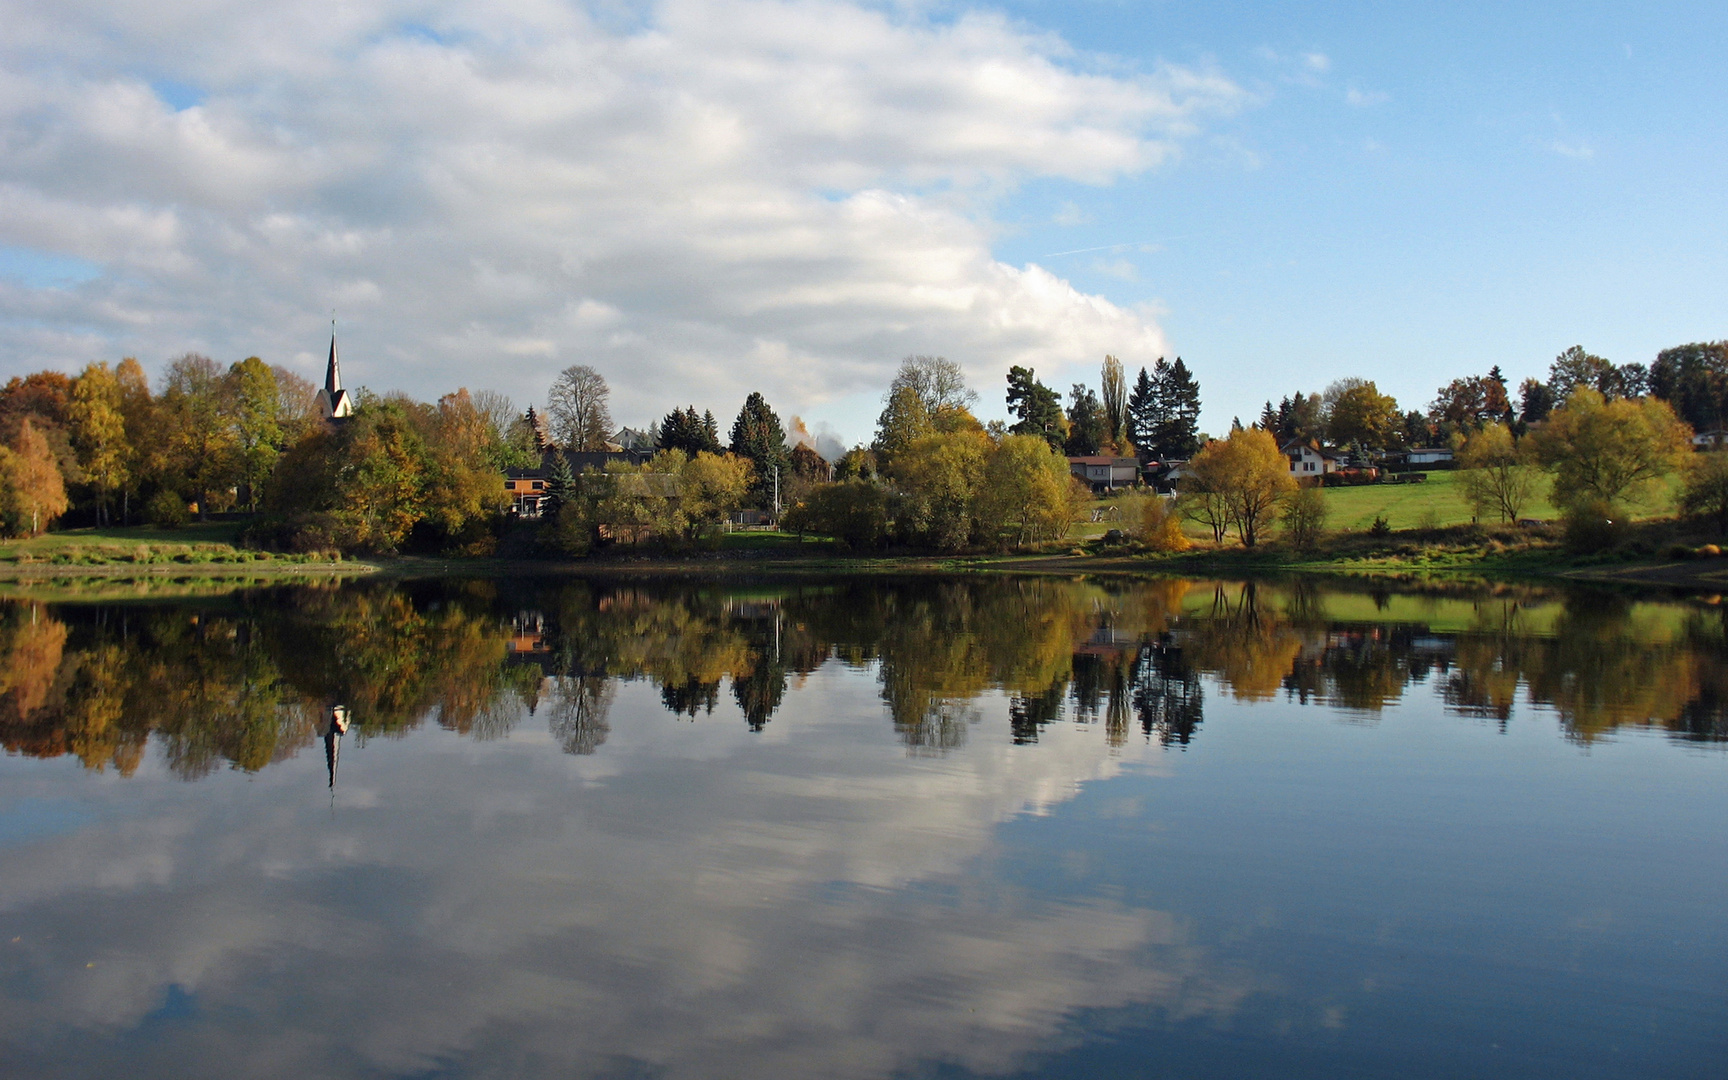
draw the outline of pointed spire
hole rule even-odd
[[[338,355],[334,320],[332,320],[332,334],[329,352],[325,388],[333,399],[342,388],[339,367]]]

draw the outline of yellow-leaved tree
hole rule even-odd
[[[1213,518],[1221,514],[1244,546],[1254,546],[1267,525],[1273,521],[1282,500],[1295,488],[1288,459],[1283,456],[1273,435],[1259,428],[1236,428],[1226,439],[1210,442],[1189,462],[1191,477],[1183,483],[1194,501],[1210,508]],[[1217,537],[1222,533],[1219,523],[1209,520]]]
[[[12,447],[0,447],[0,516],[4,517],[7,529],[12,534],[38,535],[69,506],[62,477],[46,437],[30,419],[24,419]]]
[[[1597,390],[1580,385],[1531,437],[1537,458],[1553,475],[1552,502],[1569,513],[1623,513],[1633,505],[1650,504],[1666,494],[1664,481],[1689,461],[1691,429],[1676,417],[1668,403],[1652,397],[1607,401]]]

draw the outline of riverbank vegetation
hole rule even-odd
[[[748,395],[725,439],[712,411],[678,406],[645,431],[614,430],[602,374],[579,364],[558,374],[544,415],[488,391],[455,390],[432,403],[356,390],[352,416],[331,423],[316,416],[309,383],[254,356],[226,368],[195,354],[173,360],[154,389],[136,360],[90,365],[75,378],[48,371],[10,380],[0,395],[0,526],[29,541],[0,549],[0,562],[241,562],[416,553],[445,557],[568,558],[723,551],[739,521],[771,521],[795,538],[819,537],[854,555],[970,555],[1041,550],[1102,533],[1151,553],[1197,560],[1272,542],[1310,562],[1360,558],[1358,536],[1377,546],[1451,544],[1436,531],[1463,523],[1553,522],[1554,530],[1481,541],[1536,550],[1550,533],[1569,555],[1634,550],[1627,523],[1679,514],[1665,547],[1701,550],[1728,530],[1728,457],[1692,451],[1692,433],[1728,416],[1728,343],[1666,349],[1652,365],[1615,365],[1575,347],[1555,358],[1546,381],[1526,379],[1514,396],[1497,370],[1449,381],[1426,411],[1405,411],[1367,379],[1343,379],[1322,393],[1296,393],[1217,439],[1198,431],[1200,384],[1182,360],[1130,373],[1106,356],[1097,390],[1077,383],[1065,398],[1022,366],[1009,371],[1006,399],[1012,422],[981,423],[961,366],[942,357],[908,356],[888,388],[873,440],[846,451],[818,449],[799,423],[785,425],[762,393]],[[1421,484],[1383,484],[1387,461],[1418,446],[1442,447],[1459,468],[1425,473]],[[1352,483],[1309,494],[1291,456],[1302,446],[1323,447]],[[1126,468],[1135,489],[1098,500],[1079,475]],[[232,532],[214,546],[195,539],[192,524],[223,520]],[[533,505],[507,491],[507,475],[533,479]],[[98,531],[46,540],[56,523]],[[111,532],[129,526],[158,530],[123,542]]]

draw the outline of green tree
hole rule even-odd
[[[932,428],[939,431],[950,431],[972,426],[965,421],[971,418],[970,408],[977,400],[978,394],[968,386],[962,369],[958,363],[939,356],[912,355],[904,358],[890,386],[889,399],[899,390],[908,389],[915,393]]]
[[[1620,512],[1629,503],[1641,502],[1662,490],[1662,482],[1686,462],[1690,453],[1690,429],[1676,418],[1669,404],[1651,396],[1635,402],[1624,398],[1608,402],[1599,391],[1581,384],[1531,437],[1538,461],[1553,474],[1553,502],[1564,509],[1580,509],[1596,503]]]
[[[1310,550],[1316,546],[1324,531],[1328,510],[1323,489],[1315,486],[1297,488],[1285,501],[1281,515],[1284,538],[1296,548]]]
[[[1039,435],[1007,435],[989,456],[977,506],[982,530],[989,535],[1009,534],[1016,543],[1058,538],[1066,533],[1071,524],[1069,496],[1070,469],[1062,455]]]
[[[1069,433],[1064,448],[1069,455],[1094,455],[1100,452],[1107,438],[1105,413],[1097,395],[1082,384],[1072,384],[1067,415]]]
[[[232,365],[227,375],[227,396],[231,410],[241,501],[254,511],[260,503],[264,487],[272,473],[284,441],[281,399],[275,373],[256,356]]]
[[[1198,419],[1201,408],[1200,387],[1184,362],[1179,356],[1174,363],[1161,370],[1162,360],[1155,367],[1156,383],[1163,416],[1160,426],[1154,433],[1154,447],[1159,458],[1187,459],[1199,450]]]
[[[1101,373],[1101,399],[1104,415],[1106,441],[1113,452],[1120,454],[1132,454],[1133,447],[1128,432],[1127,400],[1128,396],[1122,363],[1112,355],[1105,356]]]
[[[732,453],[749,460],[754,468],[752,496],[757,506],[766,507],[772,499],[777,475],[783,479],[788,469],[789,457],[784,429],[779,418],[760,393],[752,391],[743,405],[730,433],[730,449]]]
[[[1155,446],[1157,432],[1164,421],[1163,405],[1158,395],[1157,385],[1149,375],[1145,367],[1141,367],[1127,402],[1127,437],[1134,446],[1143,450],[1152,450]]]
[[[1037,381],[1033,369],[1013,365],[1008,372],[1007,407],[1017,420],[1008,430],[1017,435],[1035,435],[1047,441],[1051,447],[1060,450],[1067,439],[1067,425],[1061,406],[1061,400],[1056,391]]]
[[[1716,451],[1695,456],[1687,471],[1681,499],[1681,509],[1685,514],[1706,519],[1711,524],[1718,536],[1728,535],[1728,451]]]
[[[879,467],[888,475],[894,475],[896,457],[912,444],[935,430],[930,414],[923,399],[914,387],[902,385],[891,390],[885,407],[879,417],[876,435],[872,445]]]

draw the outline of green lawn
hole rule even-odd
[[[233,548],[243,526],[240,522],[212,522],[190,525],[176,529],[163,529],[147,526],[95,528],[82,528],[50,532],[34,538],[0,541],[0,552],[28,553],[46,555],[69,546],[101,546],[105,547],[172,544],[179,545],[223,545]]]
[[[1427,474],[1428,481],[1417,484],[1383,484],[1325,489],[1328,511],[1327,528],[1346,531],[1365,531],[1377,516],[1385,516],[1392,529],[1401,530],[1430,525],[1442,527],[1470,523],[1473,515],[1458,483],[1459,473],[1452,471],[1435,471]],[[1522,511],[1522,517],[1553,521],[1559,515],[1546,499],[1546,480],[1540,480],[1538,486],[1541,494]],[[1424,521],[1425,515],[1432,515],[1432,521]]]
[[[211,522],[169,530],[145,526],[73,529],[48,533],[34,538],[0,541],[0,564],[43,563],[61,565],[143,564],[160,563],[297,563],[318,560],[318,556],[274,553],[240,548],[237,543],[243,522]]]

